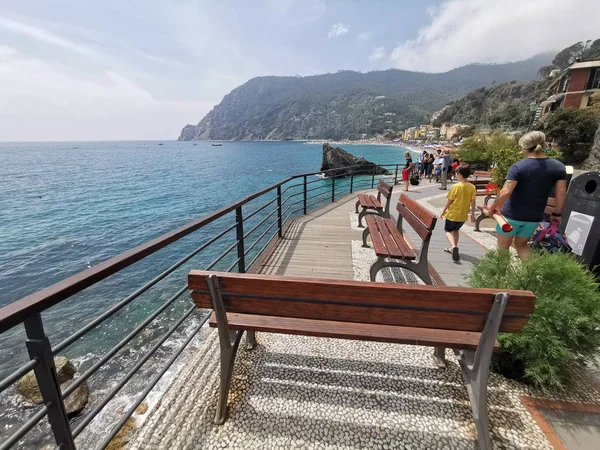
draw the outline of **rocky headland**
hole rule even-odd
[[[320,170],[325,171],[325,176],[328,178],[344,175],[349,175],[353,172],[355,175],[362,174],[373,174],[373,169],[376,176],[390,174],[387,170],[380,166],[363,158],[357,158],[339,147],[334,147],[326,142],[323,146],[322,162]],[[351,169],[346,168],[351,166],[358,166]]]

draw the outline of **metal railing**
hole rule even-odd
[[[89,334],[143,294],[201,253],[214,249],[216,245],[228,246],[203,268],[209,270],[221,265],[227,271],[236,270],[241,273],[256,270],[267,248],[283,238],[290,220],[328,202],[332,202],[357,190],[374,188],[377,178],[390,178],[397,185],[400,164],[375,165],[366,172],[364,166],[349,166],[337,171],[335,176],[312,179],[308,178],[332,171],[323,171],[293,176],[249,195],[235,202],[97,265],[23,298],[0,309],[0,336],[23,324],[29,361],[0,380],[0,393],[4,392],[30,371],[34,371],[43,401],[36,411],[17,426],[12,427],[9,434],[0,443],[0,450],[15,446],[46,417],[50,428],[47,438],[52,435],[60,449],[76,449],[76,439],[139,370],[176,331],[181,332],[183,324],[195,317],[191,331],[186,334],[181,345],[169,354],[169,358],[150,380],[145,381],[143,390],[100,441],[94,441],[98,448],[105,448],[144,399],[181,354],[207,321],[210,312],[198,313],[191,300],[174,322],[143,355],[136,355],[138,359],[104,397],[75,421],[69,420],[63,401],[121,351],[178,301],[187,291],[187,283],[182,281],[179,288],[81,374],[64,391],[60,386],[53,358]],[[168,246],[193,233],[206,228],[219,219],[230,219],[234,215],[233,223],[222,225],[219,231],[176,262],[53,346],[44,328],[42,313]],[[268,199],[250,212],[245,211],[254,200]],[[387,175],[379,176],[375,173],[379,167],[390,169]],[[235,239],[231,236],[235,229]]]

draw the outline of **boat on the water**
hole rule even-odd
[[[222,143],[213,143],[212,146],[222,146]]]

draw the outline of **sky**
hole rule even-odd
[[[367,1],[335,0],[0,0],[0,141],[30,141],[176,139],[184,124],[195,124],[229,92],[253,77],[267,75],[311,75],[345,70],[368,71],[392,68],[440,73],[473,62],[485,63],[517,61],[545,51],[559,50],[578,41],[600,38],[600,0],[373,0]]]

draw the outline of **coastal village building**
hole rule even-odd
[[[410,127],[404,131],[403,138],[405,140],[411,140],[415,139],[415,137],[416,127]]]
[[[562,74],[558,83],[557,92],[541,103],[536,114],[536,119],[542,119],[548,114],[562,107],[571,107],[582,109],[588,106],[591,95],[600,90],[600,60],[595,61],[577,62],[568,67]]]
[[[446,139],[447,128],[447,124],[445,123],[443,123],[440,128],[439,134],[441,139]]]
[[[468,126],[466,125],[459,124],[455,124],[451,126],[446,127],[445,138],[448,140],[452,139],[452,138],[456,137],[456,136],[462,128],[466,128]]]
[[[438,139],[440,135],[440,130],[437,128],[432,128],[427,131],[426,136],[427,140],[431,140]]]

